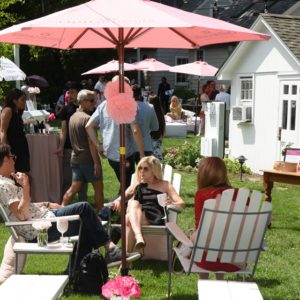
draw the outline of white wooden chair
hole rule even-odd
[[[19,242],[19,236],[15,228],[15,227],[19,226],[28,225],[32,225],[34,222],[41,221],[38,219],[26,221],[10,221],[10,220],[2,204],[0,202],[0,214],[9,230],[10,230],[11,235],[15,242],[13,246],[13,249],[16,255],[15,268],[15,274],[19,274],[18,265],[19,255],[34,254],[66,254],[71,257],[73,251],[73,247],[39,247],[37,243]],[[76,242],[80,243],[81,224],[80,215],[72,215],[70,216],[63,216],[69,221],[75,221],[79,220],[80,224],[79,235],[70,237],[69,241],[73,243]],[[55,222],[60,218],[58,217],[46,219],[51,222]],[[73,271],[71,268],[71,264],[69,264],[70,268],[69,271],[69,275],[71,275]],[[77,260],[78,253],[76,250],[75,261]]]
[[[167,246],[168,237],[167,236],[167,229],[165,225],[155,226],[157,225],[142,225],[142,231],[146,245],[144,252],[143,259],[153,259],[167,261],[169,252]],[[173,168],[169,165],[165,165],[164,170],[163,179],[168,181],[172,183],[177,193],[180,194],[181,182],[181,174],[177,173],[172,174]],[[167,207],[168,221],[176,223],[178,214],[183,210],[173,205],[170,205]],[[120,228],[120,224],[111,224],[111,228]]]
[[[233,201],[234,193],[234,189],[224,190],[221,196],[216,199],[210,199],[205,202],[198,229],[195,236],[195,242],[191,241],[177,225],[173,223],[167,223],[166,225],[170,234],[183,244],[186,248],[178,247],[173,248],[185,272],[189,275],[191,272],[202,273],[207,273],[214,272],[199,267],[196,263],[201,261],[206,252],[206,261],[216,262],[218,258],[221,262],[234,264],[239,266],[240,270],[234,273],[242,273],[244,278],[248,273],[253,279],[260,252],[263,246],[264,236],[271,217],[272,207],[270,202],[263,202],[261,193],[257,191],[253,191],[250,197],[249,189],[239,189],[236,200],[237,201]],[[171,288],[171,262],[169,259],[169,276],[168,293],[170,296]],[[190,251],[185,250],[190,247]],[[250,198],[248,206],[247,203]]]

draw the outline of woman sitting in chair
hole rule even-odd
[[[164,210],[159,204],[157,195],[165,193],[168,197],[166,201],[167,205],[172,204],[179,207],[184,207],[184,203],[180,196],[177,193],[171,183],[162,179],[162,173],[161,164],[159,160],[153,156],[149,156],[141,159],[137,167],[135,175],[135,182],[130,185],[126,191],[125,196],[127,201],[126,226],[126,231],[127,251],[131,252],[133,248],[142,249],[146,246],[141,231],[142,225],[164,225]],[[113,202],[113,209],[119,212],[120,210],[120,197]]]
[[[174,120],[180,120],[182,117],[182,107],[179,100],[177,96],[172,96],[170,106],[170,112],[166,115],[170,117]]]
[[[224,190],[232,188],[227,175],[227,169],[225,164],[223,160],[218,157],[208,157],[201,160],[198,169],[197,181],[198,191],[196,192],[194,205],[195,219],[195,229],[198,228],[205,201],[210,199],[214,199],[224,191]],[[204,269],[213,271],[217,271],[234,272],[240,269],[237,266],[229,263],[213,262],[206,261],[206,254],[204,254],[201,262],[197,263],[198,266]],[[209,274],[207,273],[200,273],[201,279],[207,279]],[[223,274],[216,274],[217,279],[223,279]],[[195,238],[193,233],[192,239]]]

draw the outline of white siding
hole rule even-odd
[[[278,101],[277,100],[279,96],[278,81],[277,75],[273,74],[258,74],[254,76],[255,95],[254,96],[253,124],[242,123],[238,125],[238,122],[230,120],[230,154],[231,158],[235,158],[243,154],[247,158],[246,165],[250,167],[252,171],[256,173],[263,169],[268,169],[272,168],[274,161],[278,159],[278,155],[280,147],[279,143],[277,140]],[[232,92],[232,100],[237,98],[236,92]],[[238,83],[238,76],[236,76],[234,82]],[[232,105],[235,105],[234,100]],[[235,88],[234,91],[239,90]]]

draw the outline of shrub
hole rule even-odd
[[[194,98],[196,96],[194,91],[193,90],[189,90],[183,87],[175,87],[175,89],[173,93],[173,95],[175,95],[179,98],[183,99],[184,100],[191,98]]]
[[[192,168],[197,167],[199,162],[200,157],[200,149],[199,144],[193,144],[185,142],[184,144],[176,148],[175,147],[169,148],[167,148],[164,152],[164,163],[170,165],[174,167],[185,167],[189,166]]]
[[[228,173],[235,174],[239,174],[240,172],[240,164],[238,160],[237,159],[231,160],[227,158],[224,158],[224,161],[226,165]],[[244,164],[243,163],[242,169],[244,174],[252,174],[251,169]]]

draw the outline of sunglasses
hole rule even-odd
[[[140,171],[144,170],[145,171],[149,171],[149,167],[145,166],[147,167],[139,166],[138,169]]]
[[[17,158],[17,156],[12,154],[9,154],[9,158],[10,156],[13,160],[15,162]]]

